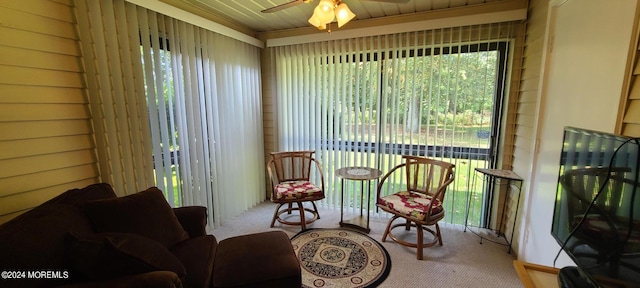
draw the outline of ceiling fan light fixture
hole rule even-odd
[[[322,30],[321,26],[325,26],[325,24],[320,22],[316,16],[315,12],[309,19],[308,21],[312,26],[316,27],[321,30]]]
[[[325,30],[328,25],[336,19],[338,23],[338,27],[341,27],[353,19],[356,15],[350,10],[346,4],[339,0],[320,0],[314,11],[313,15],[307,20],[312,26],[316,27],[321,30]]]
[[[321,23],[328,23],[332,22],[335,17],[334,9],[333,8],[327,9],[327,5],[321,5],[324,4],[321,0],[321,3],[314,9],[314,13],[312,17],[314,17]]]
[[[334,0],[320,0],[320,1],[317,7],[319,7],[325,12],[333,11],[336,5],[335,4]]]
[[[336,7],[335,12],[335,16],[337,20],[338,24],[338,27],[342,27],[343,25],[347,23],[351,20],[356,16],[348,7],[345,3],[341,3]]]

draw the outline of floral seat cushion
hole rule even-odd
[[[425,220],[428,207],[432,204],[432,215],[437,214],[443,211],[442,202],[438,199],[434,199],[432,202],[432,197],[419,193],[407,191],[402,191],[380,198],[378,204],[382,205],[400,213],[406,215],[416,218],[420,220]]]
[[[310,198],[312,197],[321,196],[323,192],[319,187],[311,183],[312,182],[301,180],[303,181],[292,181],[280,183],[275,186],[276,193],[276,200],[289,200]]]

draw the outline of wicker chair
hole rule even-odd
[[[454,181],[454,164],[422,157],[410,156],[403,156],[404,163],[398,165],[384,175],[377,188],[377,207],[394,215],[389,221],[382,238],[383,243],[387,236],[401,245],[417,248],[417,260],[423,260],[423,248],[432,246],[438,243],[442,246],[442,239],[438,222],[444,218],[445,212],[442,204],[447,186]],[[382,195],[385,182],[399,180],[401,177],[390,177],[396,172],[404,171],[399,168],[404,168],[405,173],[405,185],[402,190],[388,195]],[[404,227],[408,232],[412,226],[416,228],[417,242],[413,243],[402,240],[392,233],[393,228]],[[434,240],[424,244],[424,231],[432,233]],[[398,218],[404,219],[405,223],[391,224]],[[436,231],[431,230],[428,226],[435,226]]]
[[[311,223],[320,218],[317,207],[313,201],[320,200],[325,198],[324,187],[324,178],[320,163],[313,156],[314,151],[289,151],[285,152],[271,152],[272,158],[267,165],[267,169],[272,185],[272,190],[271,201],[278,204],[275,210],[273,218],[271,222],[271,227],[274,227],[275,221],[288,225],[300,225],[302,230],[306,230],[306,225]],[[287,221],[280,216],[285,213],[290,214],[296,210],[300,216],[300,221]],[[316,171],[319,176],[319,180],[317,184],[311,183],[312,166],[315,166]],[[305,208],[303,202],[311,202],[313,209]],[[305,211],[310,212],[313,217],[306,220]],[[293,203],[297,203],[297,208],[293,207]],[[285,208],[281,207],[286,204]]]

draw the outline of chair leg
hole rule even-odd
[[[383,242],[385,242],[390,230],[392,223],[398,217],[394,216],[389,221],[385,230],[383,234],[382,241]]]
[[[278,217],[278,213],[280,209],[283,204],[281,202],[276,208],[274,213],[270,227],[273,228],[277,217]]]
[[[411,221],[407,219],[405,225],[405,230],[408,231],[410,230],[411,225]]]
[[[291,214],[292,213],[291,209],[292,211],[292,204],[294,203],[289,203],[288,206],[288,214]]]
[[[416,223],[417,243],[416,241],[417,255],[417,260],[423,260],[423,243],[424,235],[422,227],[422,225],[418,223]]]
[[[440,247],[441,246],[443,245],[441,234],[441,233],[438,223],[435,224],[435,225],[438,239]]]
[[[319,212],[315,203],[315,201],[311,201],[312,204],[314,209],[317,216],[317,219],[321,219],[320,218]]]
[[[297,202],[297,203],[299,207],[301,221],[301,225],[302,231],[305,231],[306,229],[305,210],[304,207],[302,203],[303,202]]]

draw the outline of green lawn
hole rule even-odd
[[[469,192],[474,189],[475,193],[471,205],[475,212],[470,214],[469,223],[478,223],[480,215],[479,210],[482,199],[482,181],[475,179],[476,175],[474,169],[478,167],[485,168],[486,161],[443,158],[439,160],[456,163],[455,180],[448,188],[444,203],[446,214],[445,221],[449,223],[464,224],[468,204]],[[324,151],[322,156],[326,159],[323,169],[327,193],[335,193],[336,197],[340,197],[340,181],[335,175],[334,171],[341,167],[354,166],[360,166],[375,167],[376,159],[373,153],[346,152],[336,151]],[[360,183],[356,181],[345,181],[345,197],[347,207],[353,207],[359,210],[360,189]],[[385,155],[380,161],[380,169],[384,174],[397,164],[401,163],[401,155]],[[178,183],[178,179],[174,165],[172,179],[174,186],[173,193],[176,207],[182,206],[181,195]],[[370,208],[375,211],[376,186],[378,181],[371,181],[371,197]],[[387,181],[387,185],[397,185],[402,182],[404,176],[400,173],[396,173]],[[316,155],[318,159],[322,155]],[[366,208],[366,202],[362,205]],[[358,201],[348,201],[353,199]]]
[[[419,132],[406,132],[402,124],[393,125],[389,124],[385,129],[384,134],[384,143],[412,144],[425,145],[444,145],[441,143],[447,143],[445,146],[449,145],[454,146],[480,148],[485,148],[489,147],[489,139],[486,137],[491,127],[485,126],[455,126],[445,125],[422,127]],[[367,141],[367,139],[376,139],[376,131],[374,127],[371,128],[372,133],[367,133],[369,126],[365,126],[365,132],[359,131],[363,127],[359,126],[353,126],[349,135],[348,141]]]
[[[478,167],[485,168],[485,161],[472,160],[450,159],[445,158],[440,160],[456,164],[455,180],[448,188],[444,203],[447,215],[445,219],[446,222],[457,224],[464,224],[466,214],[469,195],[469,191],[474,190],[475,194],[472,200],[471,207],[476,209],[480,207],[482,199],[482,181],[475,179],[476,175],[474,169]],[[325,180],[327,187],[327,191],[334,191],[340,198],[340,182],[338,178],[334,178],[327,181],[327,177],[334,177],[334,171],[341,167],[354,166],[364,166],[373,167],[376,165],[366,165],[367,161],[360,153],[354,152],[337,152],[326,152],[327,159],[331,159],[324,169]],[[361,187],[359,181],[345,181],[345,199],[352,199],[345,205],[359,209],[359,203]],[[384,174],[397,164],[401,163],[401,156],[397,155],[385,155],[381,161],[382,164],[380,169]],[[399,185],[403,180],[404,175],[398,171],[386,181],[385,186],[390,185]],[[376,189],[377,181],[371,181],[371,188],[372,194],[370,207],[375,207]],[[479,223],[480,212],[470,213],[469,223]],[[375,163],[373,153],[369,159],[369,163]],[[366,208],[366,202],[362,205]],[[368,187],[364,186],[365,192]]]

